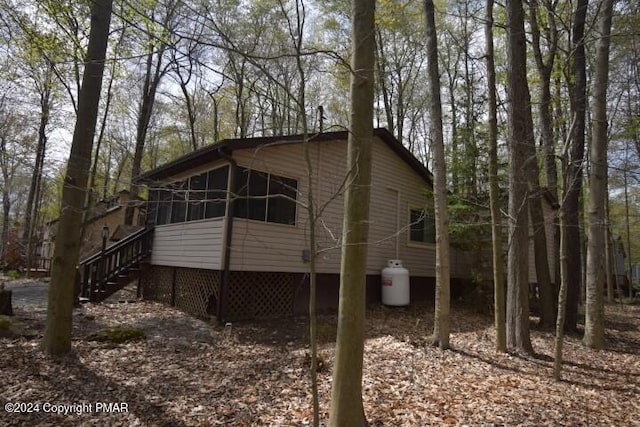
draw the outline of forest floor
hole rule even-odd
[[[0,343],[0,404],[12,404],[0,410],[0,425],[15,426],[175,426],[254,425],[291,426],[310,425],[312,418],[311,387],[308,373],[307,328],[305,318],[213,325],[157,303],[137,302],[133,303],[87,304],[73,311],[73,354],[56,360],[45,356],[39,348],[45,322],[46,307],[14,304],[11,331],[4,330]],[[453,304],[451,350],[443,351],[424,344],[433,327],[433,304],[419,304],[402,310],[376,306],[367,309],[363,394],[365,412],[370,426],[485,425],[591,425],[640,426],[640,305],[607,305],[607,350],[595,351],[584,348],[578,335],[565,337],[563,381],[553,381],[553,333],[533,328],[531,335],[536,357],[495,353],[492,318],[478,314],[468,307]],[[323,363],[319,373],[320,415],[323,426],[328,418],[336,322],[335,313],[319,317],[320,352]],[[90,333],[119,326],[142,329],[146,338],[118,344],[88,340]]]

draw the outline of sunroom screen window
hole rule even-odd
[[[171,213],[172,195],[170,191],[164,190],[158,190],[158,204],[156,220],[156,224],[159,225],[166,224],[170,223]]]
[[[254,170],[245,169],[238,171],[237,181],[238,187],[237,195],[238,199],[235,204],[235,216],[238,217],[264,221],[266,212],[266,200],[268,185],[268,175]]]
[[[187,183],[176,183],[175,185],[176,189],[172,192],[171,223],[184,222],[186,218],[187,206]]]
[[[224,217],[226,210],[227,188],[228,184],[229,166],[222,167],[212,170],[207,173],[207,179],[208,183],[207,190],[207,200],[205,212],[205,218],[215,218]]]
[[[236,194],[237,198],[234,207],[234,213],[236,217],[277,223],[294,225],[296,214],[297,181],[292,179],[248,169],[239,170],[236,178],[237,188]]]
[[[225,166],[197,175],[195,175],[184,181],[165,184],[163,189],[157,188],[149,191],[149,214],[147,220],[149,224],[161,225],[165,224],[199,220],[207,218],[216,218],[223,217],[226,212],[226,206],[229,166]]]
[[[207,173],[191,177],[189,180],[189,190],[188,203],[187,220],[189,221],[202,219],[204,217],[206,192],[207,186]]]

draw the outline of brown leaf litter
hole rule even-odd
[[[45,322],[45,309],[16,307],[16,318],[31,335],[0,338],[0,404],[13,403],[12,413],[0,409],[0,425],[19,426],[216,426],[303,426],[312,423],[311,387],[307,369],[306,318],[271,321],[236,322],[225,327],[198,320],[169,307],[150,302],[89,304],[74,310],[73,355],[54,360],[41,353],[39,345]],[[433,306],[417,305],[403,310],[376,306],[368,309],[363,394],[366,416],[371,426],[477,425],[640,425],[640,306],[607,306],[607,350],[595,351],[585,348],[577,336],[566,337],[563,382],[555,382],[552,377],[553,333],[533,329],[532,338],[537,357],[495,353],[492,318],[476,314],[467,307],[452,307],[452,350],[444,351],[423,345],[433,326]],[[325,368],[318,374],[323,424],[328,418],[336,319],[336,315],[324,315],[319,318],[320,352]],[[144,330],[146,339],[118,344],[89,341],[84,338],[100,330],[119,327]]]

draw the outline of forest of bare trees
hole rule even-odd
[[[625,273],[631,281],[631,266],[640,262],[640,139],[640,4],[628,0],[534,0],[499,3],[491,1],[285,0],[211,2],[192,0],[149,0],[26,1],[0,0],[0,160],[3,215],[0,259],[4,270],[27,270],[36,262],[39,231],[46,222],[59,217],[60,232],[53,261],[48,324],[42,348],[49,354],[63,354],[71,348],[72,283],[65,279],[75,274],[82,223],[98,200],[129,189],[133,198],[148,196],[132,179],[168,161],[225,138],[301,134],[305,137],[321,130],[349,130],[340,294],[330,425],[365,425],[362,392],[364,301],[371,174],[371,140],[374,127],[385,127],[433,173],[436,246],[436,304],[432,344],[448,350],[451,314],[449,248],[486,236],[493,252],[492,277],[478,277],[473,286],[490,295],[498,352],[536,353],[530,337],[530,315],[556,334],[556,377],[560,379],[563,333],[583,332],[586,347],[605,348],[605,300],[623,302],[634,293],[631,284],[614,286],[610,246],[615,235],[626,246]],[[544,232],[543,197],[550,197],[557,208],[551,240]],[[538,286],[531,288],[527,259],[534,259]],[[306,205],[313,219],[314,199],[310,194]],[[311,323],[312,347],[317,325]]]

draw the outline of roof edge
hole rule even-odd
[[[133,178],[135,184],[149,183],[173,176],[186,168],[192,168],[222,158],[236,150],[253,148],[275,144],[293,144],[305,142],[302,134],[296,135],[225,139],[193,151]],[[403,160],[430,185],[434,185],[431,172],[405,147],[397,140],[390,131],[385,128],[375,128],[372,136],[377,136],[384,142]],[[310,133],[306,141],[317,142],[336,140],[348,140],[349,130],[336,131],[317,133]]]

